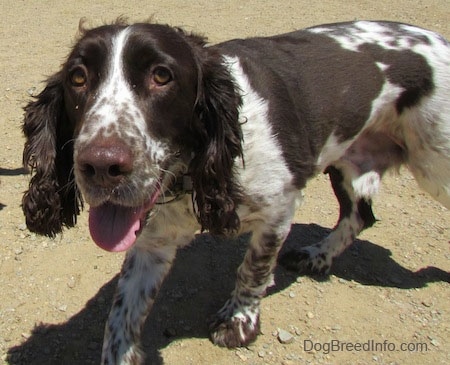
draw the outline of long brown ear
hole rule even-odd
[[[238,230],[240,223],[236,211],[236,207],[242,199],[241,190],[233,174],[235,157],[242,156],[242,133],[238,118],[238,110],[241,101],[229,72],[224,65],[221,55],[209,47],[202,47],[202,51],[199,56],[200,68],[198,98],[196,111],[200,121],[200,140],[196,147],[195,155],[191,163],[190,169],[195,193],[194,197],[197,208],[197,214],[203,229],[216,234],[222,234]]]
[[[23,166],[31,168],[32,176],[28,189],[23,196],[22,206],[26,219],[27,227],[33,232],[53,237],[62,230],[63,226],[69,227],[74,226],[82,204],[81,197],[76,189],[73,173],[73,129],[70,125],[64,107],[64,92],[60,72],[48,79],[45,89],[32,101],[24,108],[25,112],[23,130],[26,140],[23,153]]]

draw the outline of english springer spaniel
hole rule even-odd
[[[225,347],[245,346],[257,337],[259,330],[259,304],[273,278],[277,255],[290,229],[291,221],[307,181],[322,171],[328,173],[341,210],[336,229],[319,243],[287,254],[282,259],[289,268],[326,272],[337,255],[344,251],[361,231],[375,223],[370,204],[385,171],[406,164],[423,190],[450,209],[450,45],[444,38],[430,31],[399,23],[360,21],[318,26],[281,35],[233,40],[209,46],[204,38],[166,25],[141,23],[129,25],[121,21],[93,29],[84,29],[61,70],[49,78],[45,89],[26,106],[23,129],[26,137],[23,162],[34,172],[22,201],[29,230],[51,236],[75,224],[83,199],[90,205],[89,226],[93,241],[108,252],[128,250],[106,328],[102,356],[102,364],[139,364],[143,357],[139,349],[141,329],[179,247],[189,244],[198,231],[231,236],[251,231],[250,245],[237,273],[235,289],[211,325],[211,340]]]

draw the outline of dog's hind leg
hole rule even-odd
[[[303,272],[325,273],[329,271],[333,258],[338,256],[353,243],[355,239],[362,230],[373,225],[376,220],[373,214],[371,204],[372,198],[378,191],[382,175],[388,168],[401,165],[404,161],[404,154],[403,149],[385,135],[378,132],[366,132],[355,141],[342,158],[326,169],[330,177],[332,186],[340,207],[340,213],[337,225],[327,237],[318,243],[285,253],[280,259],[280,263],[288,269]]]
[[[329,174],[332,186],[339,203],[340,209],[340,213],[338,222],[334,230],[323,240],[313,245],[305,247],[299,250],[292,250],[283,255],[280,259],[280,263],[287,268],[295,271],[304,272],[327,273],[331,266],[333,258],[338,256],[353,243],[356,237],[362,230],[371,226],[375,223],[375,218],[372,211],[370,199],[363,197],[357,198],[353,189],[350,181],[345,181],[344,176],[340,169],[330,165],[325,172]],[[377,173],[371,173],[364,178],[376,180],[379,179]]]
[[[433,126],[426,130],[419,130],[419,127],[414,130],[408,130],[406,137],[406,142],[408,146],[408,155],[407,164],[411,172],[415,178],[419,186],[445,207],[450,209],[450,119],[447,127],[443,121]]]

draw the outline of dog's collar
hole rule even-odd
[[[192,194],[193,190],[192,178],[189,174],[185,174],[178,177],[172,185],[168,188],[157,202],[156,204],[162,205],[170,203],[176,201],[180,199],[187,194]]]
[[[173,195],[176,195],[180,193],[185,194],[191,194],[193,189],[192,179],[190,175],[189,174],[185,174],[177,178],[175,182],[171,188],[169,193]]]

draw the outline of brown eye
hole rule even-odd
[[[80,68],[76,68],[70,75],[70,80],[71,84],[75,87],[83,87],[87,82],[87,77],[85,72],[83,68],[79,67]]]
[[[162,86],[165,85],[172,80],[172,76],[169,70],[165,68],[161,67],[156,67],[158,68],[155,68],[152,75],[154,83],[158,85],[158,86]]]

